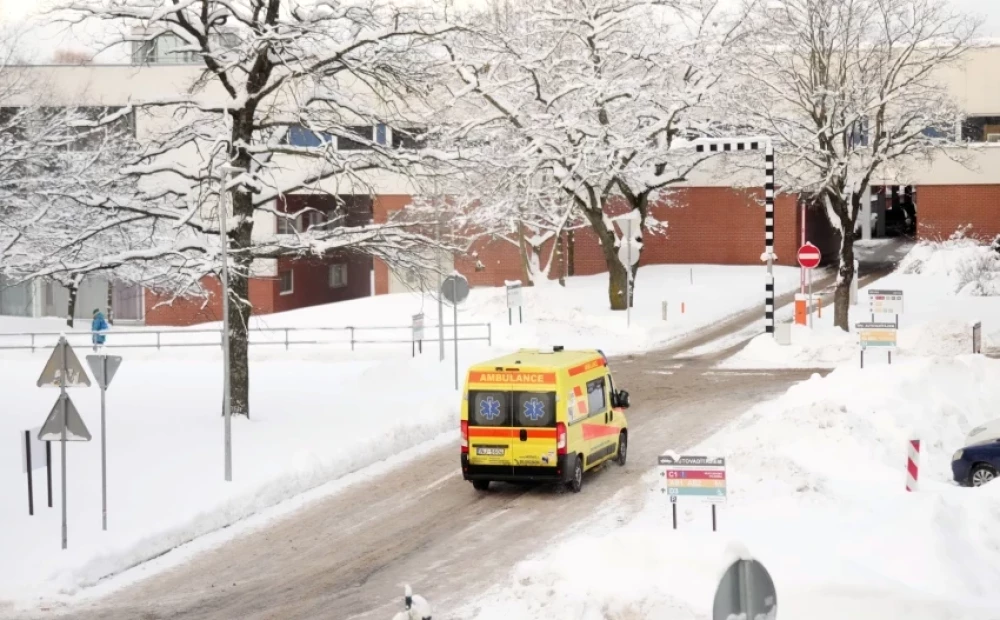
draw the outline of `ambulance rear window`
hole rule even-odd
[[[516,426],[523,427],[555,427],[555,392],[515,392]]]
[[[510,426],[509,393],[496,391],[477,391],[470,393],[469,406],[469,423],[474,426]]]

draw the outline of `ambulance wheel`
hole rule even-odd
[[[583,479],[583,464],[582,457],[578,456],[574,466],[572,478],[567,484],[568,487],[572,492],[577,493],[581,491]]]
[[[626,464],[628,443],[627,438],[627,433],[621,432],[619,437],[618,452],[618,456],[616,460],[619,466],[623,466]]]
[[[488,491],[490,484],[490,480],[473,480],[472,483],[474,489],[478,491]]]

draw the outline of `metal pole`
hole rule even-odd
[[[452,301],[453,309],[453,319],[454,323],[453,327],[454,337],[454,367],[455,389],[459,390],[459,366],[458,357],[459,353],[458,336],[458,326],[457,301]]]
[[[626,266],[627,282],[626,300],[627,310],[627,326],[630,327],[631,310],[632,302],[632,219],[627,219],[628,231],[628,249],[627,253],[628,259],[628,265]]]
[[[27,476],[28,492],[29,516],[33,516],[33,489],[32,470],[31,453],[30,430],[24,431],[25,447],[26,469]]]
[[[439,335],[439,361],[444,361],[445,357],[445,352],[443,315],[442,280],[440,254],[441,220],[440,211],[437,215],[436,232],[436,236],[438,247],[436,251],[437,290]]]
[[[106,391],[108,371],[107,366],[107,355],[102,356],[102,376],[99,378],[100,382],[101,406],[101,456],[102,478],[102,530],[107,531],[107,497],[106,464]]]
[[[65,338],[61,338],[62,348],[62,371],[60,379],[60,398],[62,414],[61,445],[61,461],[62,523],[61,532],[62,550],[67,549],[68,543],[67,508],[67,467],[66,463],[67,451],[66,447],[67,439],[68,397],[66,390],[66,380],[68,372],[68,343]]]
[[[52,479],[51,448],[51,441],[45,441],[46,451],[46,462],[47,484],[47,493],[48,507],[53,507]]]
[[[231,411],[230,378],[230,333],[229,304],[228,267],[228,236],[226,194],[227,196],[226,183],[229,174],[223,170],[221,177],[219,202],[222,267],[221,273],[222,283],[223,339],[224,393],[224,469],[225,481],[232,481]]]
[[[809,324],[810,330],[813,326],[813,303],[812,280],[812,269],[808,269],[808,288],[809,310]]]

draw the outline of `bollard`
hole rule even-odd
[[[663,300],[662,305],[662,319],[663,321],[667,321],[668,311],[668,302]]]
[[[817,297],[818,318],[822,319],[822,308],[823,306],[822,297]]]
[[[681,313],[684,314],[686,309],[685,302],[681,302]]]
[[[918,490],[918,480],[919,462],[920,442],[919,438],[908,441],[906,489],[907,492],[913,492]]]
[[[803,326],[807,325],[807,296],[800,293],[795,294],[794,307],[794,323]]]

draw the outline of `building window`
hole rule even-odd
[[[302,230],[306,231],[314,227],[323,227],[328,221],[325,213],[317,210],[307,212],[301,216],[303,223]]]
[[[392,131],[392,144],[393,148],[397,148],[413,150],[423,148],[424,144],[425,136],[427,130],[424,128],[394,128]]]
[[[319,132],[315,132],[307,128],[300,126],[291,126],[287,135],[286,141],[290,146],[309,147],[318,147],[332,142],[333,138],[330,134]]]
[[[343,128],[345,132],[356,135],[364,141],[354,140],[348,137],[342,136],[338,136],[337,143],[338,150],[346,151],[351,150],[371,150],[372,147],[370,143],[373,139],[373,126],[351,126]]]
[[[348,282],[348,270],[346,264],[335,264],[329,266],[329,275],[328,280],[330,288],[341,288],[347,286]]]
[[[375,128],[375,142],[380,145],[387,146],[388,144],[388,128],[383,124],[378,124]]]
[[[977,142],[1000,142],[1000,117],[996,116],[967,117],[962,124],[962,137],[964,141]]]
[[[293,217],[287,214],[276,215],[277,219],[276,230],[278,235],[286,235],[295,234],[298,230],[297,222],[298,218],[297,217]]]
[[[279,295],[288,295],[293,293],[293,270],[286,270],[284,271],[280,271],[278,275],[279,285]]]

